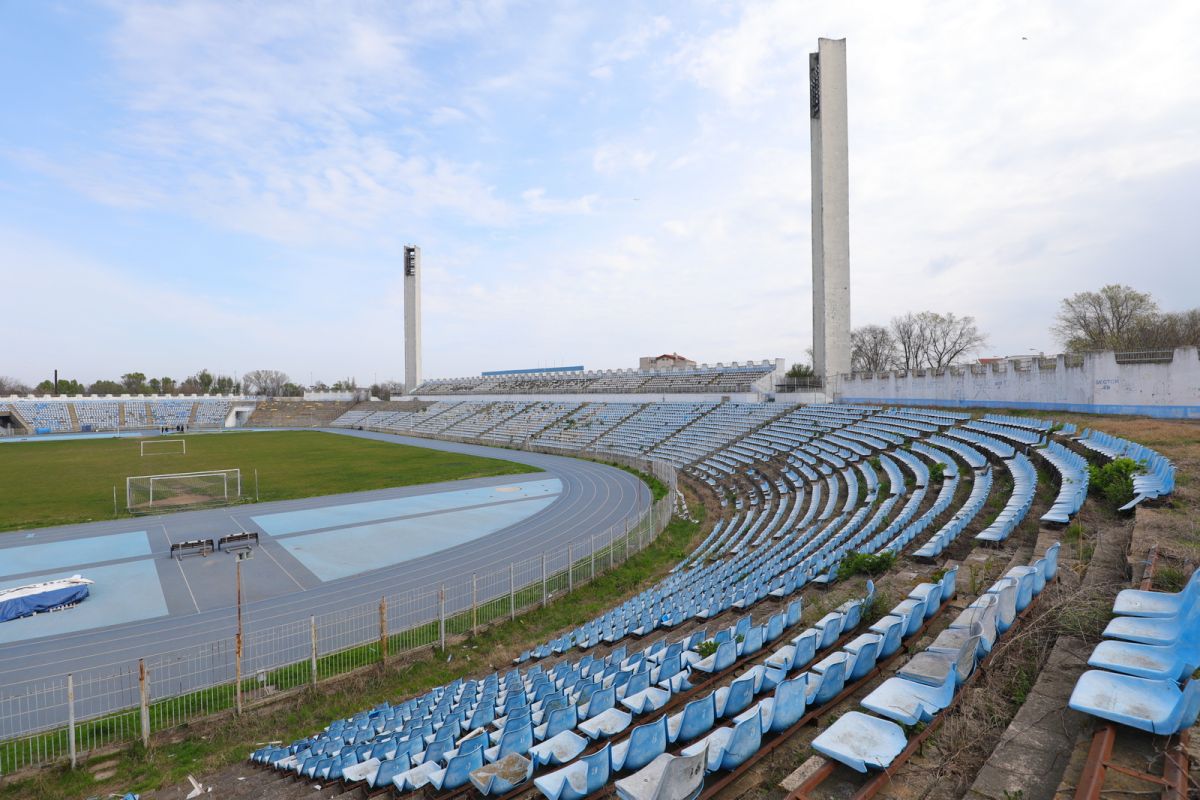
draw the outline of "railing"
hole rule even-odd
[[[671,520],[676,490],[676,471],[663,462],[614,457],[610,460],[648,471],[668,486],[668,492],[635,520],[615,525],[586,539],[528,559],[418,590],[381,597],[378,603],[331,611],[243,634],[240,655],[236,637],[225,637],[194,647],[148,656],[135,663],[101,665],[82,671],[0,687],[0,776],[21,768],[69,760],[73,765],[81,754],[140,740],[147,744],[152,733],[167,730],[215,713],[244,708],[420,649],[446,646],[448,640],[509,619],[580,587],[647,547]]]
[[[1174,361],[1175,349],[1166,349],[1164,350],[1124,351],[1114,352],[1116,363],[1123,364],[1170,363]]]

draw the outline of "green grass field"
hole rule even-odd
[[[140,455],[139,439],[91,439],[0,444],[0,531],[114,518],[113,487],[117,487],[118,516],[125,516],[125,483],[128,476],[241,468],[243,501],[254,501],[257,469],[259,500],[264,502],[452,480],[535,472],[535,468],[515,463],[312,431],[282,431],[187,435],[187,455]]]

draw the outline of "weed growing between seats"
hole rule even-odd
[[[105,794],[110,791],[146,791],[186,780],[188,774],[198,775],[244,760],[256,745],[269,741],[291,741],[321,729],[335,719],[344,718],[383,701],[394,702],[465,675],[477,675],[509,667],[511,657],[594,617],[663,577],[701,538],[705,510],[699,502],[690,505],[700,523],[675,518],[648,548],[566,597],[449,646],[445,651],[434,649],[379,669],[367,669],[290,697],[284,702],[252,709],[239,718],[225,715],[160,733],[148,751],[139,745],[122,749],[118,755],[95,756],[87,760],[92,763],[116,760],[114,777],[102,783],[94,782],[85,762],[74,772],[62,766],[43,769],[24,779],[5,778],[0,797],[18,800]]]

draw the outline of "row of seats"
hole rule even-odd
[[[209,427],[222,425],[231,407],[230,401],[217,399],[168,399],[164,400],[72,400],[46,401],[15,401],[10,406],[36,431],[63,433],[80,429],[97,431],[185,425],[192,424]]]
[[[1080,445],[1109,459],[1128,458],[1138,463],[1140,468],[1134,479],[1134,498],[1120,509],[1123,511],[1131,509],[1145,500],[1169,495],[1174,491],[1175,477],[1175,466],[1166,458],[1152,449],[1131,441],[1095,430],[1085,429],[1076,440]]]
[[[1057,574],[1059,544],[1055,543],[1031,566],[1014,567],[974,601],[923,651],[915,655],[891,677],[884,681],[860,702],[871,714],[851,710],[840,717],[812,741],[814,750],[859,772],[865,772],[870,768],[886,770],[909,745],[904,727],[927,723],[951,704],[964,683],[973,673],[979,661],[990,652],[998,638],[1011,628],[1016,618]]]
[[[1193,726],[1200,711],[1200,682],[1192,678],[1200,663],[1200,570],[1196,570],[1181,593],[1168,593],[1127,589],[1118,594],[1113,607],[1115,618],[1109,622],[1103,634],[1105,639],[1092,652],[1087,664],[1095,669],[1084,672],[1076,683],[1069,702],[1070,708],[1113,722],[1157,734],[1172,734]]]

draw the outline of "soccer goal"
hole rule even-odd
[[[171,454],[177,454],[186,455],[187,450],[186,445],[187,443],[185,439],[154,439],[140,442],[140,454],[143,458],[148,455]]]
[[[241,482],[240,469],[234,469],[127,477],[127,509],[132,513],[172,510],[190,506],[223,504],[237,501],[241,496]]]

